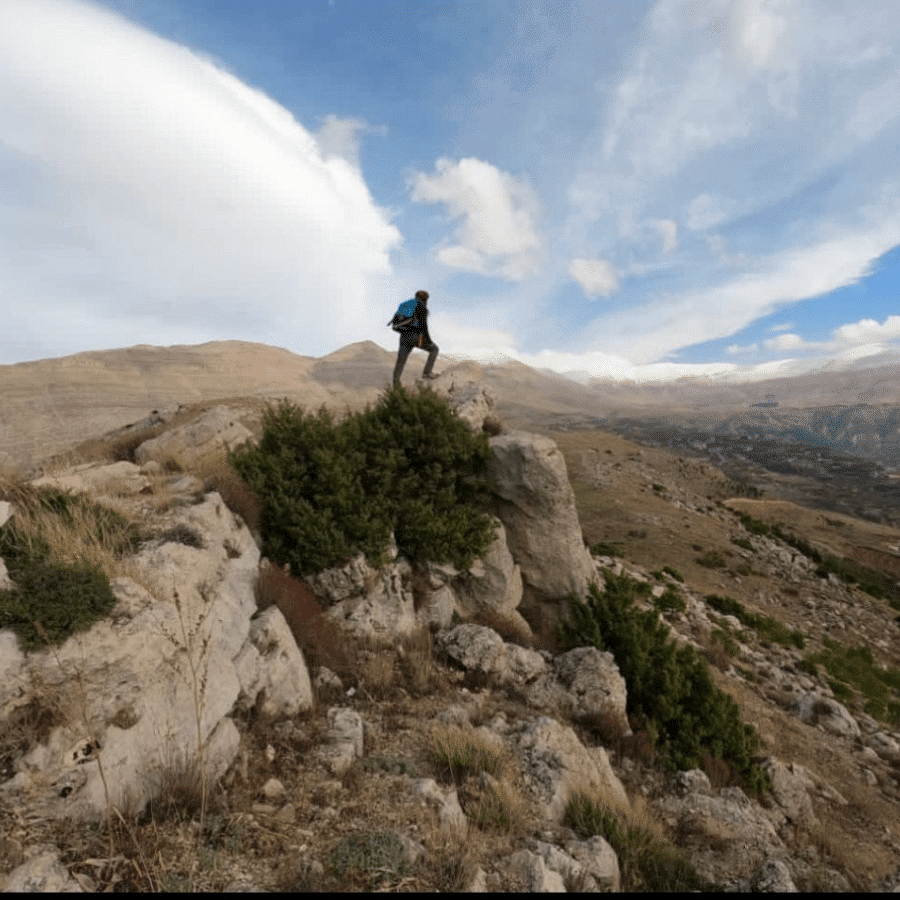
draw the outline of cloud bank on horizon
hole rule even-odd
[[[333,3],[297,25],[310,45],[290,64],[241,76],[249,50],[237,44],[199,40],[214,29],[194,11],[191,41],[140,24],[118,13],[142,7],[141,0],[0,0],[0,284],[7,299],[0,312],[0,363],[138,343],[194,343],[225,338],[262,341],[318,356],[358,339],[393,346],[384,324],[398,302],[422,286],[432,291],[432,334],[446,355],[515,360],[580,377],[657,378],[719,373],[756,377],[900,348],[900,154],[900,27],[895,0],[867,0],[865,8],[835,0],[660,0],[654,3],[533,2],[510,14],[492,0],[477,14],[460,5],[449,28],[439,7],[425,2],[412,26],[425,63],[408,86],[384,83],[409,64],[410,50],[379,39],[386,15],[368,20]],[[290,74],[307,70],[323,33],[337,52],[354,38],[365,89],[346,83],[347,106],[310,114],[317,86]],[[257,43],[251,11],[224,0],[222,14]],[[170,0],[170,16],[188,22],[189,0]],[[256,10],[286,16],[275,0],[259,0]],[[466,57],[453,69],[452,40]]]

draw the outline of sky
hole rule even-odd
[[[518,361],[578,378],[662,380],[685,376],[755,379],[900,352],[900,22],[896,0],[599,0],[412,2],[402,0],[0,0],[0,364],[141,344],[164,346],[222,340],[256,341],[317,357],[364,339],[395,350],[398,338],[384,323],[419,288],[430,291],[430,333],[444,357]]]

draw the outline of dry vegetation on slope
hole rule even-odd
[[[770,524],[783,523],[787,530],[807,540],[819,550],[847,557],[900,578],[900,530],[837,514],[772,500],[735,497],[737,486],[706,462],[636,445],[617,436],[595,431],[548,432],[565,456],[587,544],[605,544],[610,551],[651,571],[671,567],[683,577],[685,585],[700,595],[728,595],[755,612],[772,617],[809,637],[805,653],[822,647],[823,638],[834,639],[849,647],[867,646],[881,666],[900,666],[900,630],[895,609],[858,589],[842,587],[838,593],[827,591],[821,579],[792,575],[790,567],[733,543],[752,541],[733,509]],[[829,854],[847,871],[876,875],[896,864],[900,846],[900,767],[895,766],[893,779],[880,779],[862,765],[858,754],[848,755],[845,742],[799,720],[785,708],[792,698],[782,685],[765,678],[765,665],[753,669],[737,660],[724,659],[711,647],[710,657],[730,673],[715,668],[716,682],[737,700],[744,720],[758,726],[764,752],[801,764],[838,788],[848,801],[846,808],[825,801],[815,806]]]
[[[530,813],[511,778],[505,805],[489,807],[477,774],[458,777],[460,795],[468,812],[484,810],[484,825],[467,840],[449,840],[426,805],[397,802],[407,775],[453,781],[423,724],[461,703],[472,709],[471,724],[489,723],[497,714],[528,715],[515,691],[471,678],[444,665],[425,637],[409,646],[364,646],[324,623],[296,583],[273,572],[261,585],[260,605],[275,601],[295,613],[288,621],[312,668],[325,664],[343,680],[342,694],[320,683],[313,713],[301,720],[272,726],[248,717],[240,723],[247,749],[212,798],[202,827],[197,817],[197,784],[187,777],[168,786],[162,801],[136,822],[117,821],[105,831],[80,830],[63,822],[34,824],[7,818],[0,840],[0,865],[7,872],[26,838],[52,840],[65,850],[64,859],[96,885],[141,889],[220,889],[250,884],[277,889],[460,889],[476,869],[516,850],[531,827]],[[739,488],[708,463],[638,446],[613,435],[584,431],[548,432],[564,453],[586,541],[648,571],[673,570],[696,595],[727,595],[755,613],[770,616],[808,636],[804,652],[762,639],[751,642],[759,659],[729,658],[708,634],[691,635],[708,649],[717,684],[737,700],[744,720],[759,728],[764,752],[804,766],[840,791],[848,805],[814,799],[821,827],[807,837],[809,858],[844,873],[851,887],[871,888],[896,867],[900,846],[900,768],[885,774],[843,740],[802,722],[785,708],[790,700],[783,684],[765,673],[794,668],[806,651],[819,648],[827,635],[851,646],[865,644],[881,665],[900,665],[900,630],[888,605],[853,588],[829,590],[749,535],[732,509],[769,523],[780,522],[816,547],[898,575],[900,532],[845,517],[763,499],[735,498]],[[425,847],[425,863],[412,870],[398,863],[386,875],[354,866],[326,871],[297,861],[331,859],[339,846],[352,856],[352,836],[401,827]],[[356,707],[368,723],[364,756],[340,778],[327,778],[308,761],[326,729],[325,708],[338,697]],[[644,817],[637,824],[692,850],[692,835],[667,832],[643,806],[669,789],[637,745],[620,742],[610,749],[616,769]],[[210,480],[249,521],[253,511],[225,470],[211,463],[199,476]],[[136,437],[128,434],[80,448],[82,457],[128,458]],[[243,420],[252,428],[260,410],[248,402]],[[48,727],[35,709],[33,722],[18,723],[24,730]],[[274,776],[282,783],[271,797],[262,788]],[[515,890],[516,884],[487,884],[488,888]],[[524,420],[517,425],[542,431]]]

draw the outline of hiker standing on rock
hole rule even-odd
[[[397,359],[393,374],[393,387],[400,387],[400,378],[407,359],[412,349],[417,348],[428,351],[429,355],[423,370],[422,378],[433,379],[432,369],[440,349],[431,339],[428,331],[427,320],[428,313],[427,304],[430,295],[425,290],[418,290],[413,299],[403,303],[389,324],[400,333],[400,340]]]

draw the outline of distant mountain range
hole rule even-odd
[[[900,355],[873,357],[841,367],[833,364],[811,373],[740,384],[720,378],[692,378],[652,384],[595,381],[585,384],[511,360],[491,365],[439,357],[438,372],[453,366],[488,384],[497,397],[497,413],[512,426],[558,429],[597,428],[692,455],[703,455],[747,482],[815,501],[816,497],[868,518],[900,518],[900,469]],[[322,358],[299,356],[279,347],[229,340],[194,346],[157,347],[148,345],[0,366],[0,463],[28,468],[86,439],[183,404],[242,397],[287,398],[308,408],[359,409],[374,401],[389,384],[395,355],[371,342],[354,343]],[[413,384],[425,356],[414,354],[407,364],[404,384]]]

